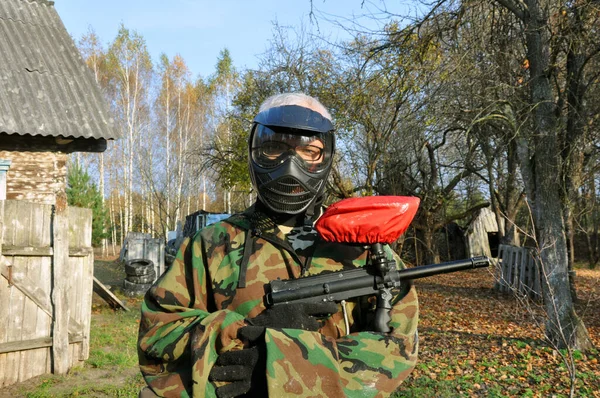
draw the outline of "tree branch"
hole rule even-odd
[[[490,202],[484,202],[477,204],[468,209],[461,213],[448,217],[444,220],[445,224],[446,225],[453,221],[462,219],[472,215],[477,211],[483,208],[489,207],[490,206]]]
[[[518,6],[518,3],[511,0],[495,0],[496,2],[507,9],[511,12],[519,19],[524,22],[527,15],[527,11]]]

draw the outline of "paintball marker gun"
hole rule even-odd
[[[383,244],[393,242],[407,229],[417,210],[420,199],[413,197],[389,196],[375,196],[377,197],[355,198],[343,200],[330,206],[316,224],[316,228],[320,236],[327,241],[360,244],[370,246],[370,254],[368,262],[365,267],[287,280],[273,280],[266,287],[265,303],[268,307],[291,302],[336,302],[362,296],[377,295],[375,330],[381,332],[389,332],[391,301],[393,297],[392,290],[398,288],[406,281],[441,274],[490,266],[490,260],[484,256],[467,259],[398,270],[395,261],[387,258],[383,249]]]

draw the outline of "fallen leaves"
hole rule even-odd
[[[549,346],[544,335],[544,315],[542,306],[538,303],[521,302],[509,295],[499,294],[493,290],[494,282],[492,273],[478,270],[437,276],[416,281],[420,304],[420,345],[419,364],[405,383],[399,396],[466,396],[470,397],[499,396],[525,396],[530,397],[569,396],[572,378],[569,372],[570,360],[575,367],[576,389],[575,396],[600,397],[600,356],[597,350],[586,353],[562,353]],[[600,270],[577,270],[578,302],[575,309],[583,320],[596,347],[600,349]]]

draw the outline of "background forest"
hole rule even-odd
[[[318,19],[312,19],[310,29],[273,26],[273,37],[256,70],[236,70],[231,54],[224,48],[216,62],[213,76],[193,78],[182,57],[151,59],[142,36],[123,25],[115,38],[105,46],[93,31],[77,39],[82,55],[103,89],[122,139],[109,143],[108,151],[99,155],[77,155],[72,161],[96,178],[108,221],[108,241],[118,247],[127,231],[141,231],[163,236],[188,214],[200,209],[229,213],[242,210],[255,200],[247,170],[247,141],[252,119],[262,101],[274,93],[298,90],[317,97],[331,110],[336,128],[337,158],[329,183],[330,201],[362,195],[409,195],[421,197],[421,207],[401,247],[412,264],[430,263],[448,256],[448,230],[465,227],[478,209],[490,206],[501,226],[499,233],[501,243],[533,246],[545,280],[544,299],[549,319],[546,325],[551,341],[586,342],[586,333],[572,309],[572,269],[576,258],[595,268],[600,255],[598,197],[600,134],[600,4],[593,0],[512,0],[478,1],[441,0],[427,3],[411,3],[411,16],[386,13],[385,2],[370,2],[382,8],[376,17],[382,28],[369,30],[347,20],[342,24],[351,39],[333,42],[318,33]]]
[[[94,176],[108,215],[109,243],[121,244],[126,231],[141,231],[163,236],[188,214],[200,209],[218,212],[235,212],[246,208],[254,199],[247,170],[246,143],[253,116],[263,99],[277,92],[302,91],[319,98],[334,114],[339,154],[329,183],[330,201],[357,195],[416,195],[423,201],[412,233],[422,245],[417,262],[432,261],[444,255],[434,234],[455,223],[464,227],[475,210],[489,205],[506,226],[500,233],[503,241],[516,244],[514,229],[521,231],[520,239],[536,239],[533,213],[543,194],[535,191],[546,186],[539,177],[548,174],[558,207],[563,216],[568,240],[578,236],[576,254],[594,266],[598,260],[598,138],[600,25],[599,7],[596,1],[529,1],[524,3],[501,0],[494,2],[442,1],[421,6],[418,18],[380,12],[381,30],[367,30],[346,20],[344,26],[353,39],[333,43],[318,34],[318,20],[312,19],[310,29],[273,26],[273,37],[256,70],[237,70],[227,48],[215,62],[215,73],[207,77],[192,77],[182,57],[151,59],[142,36],[122,26],[117,36],[107,45],[92,31],[77,40],[82,54],[105,93],[122,138],[112,143],[104,154],[76,155],[72,160]],[[536,5],[540,16],[529,16]]]

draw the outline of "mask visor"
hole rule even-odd
[[[251,142],[251,148],[252,160],[259,166],[263,168],[268,169],[276,167],[292,156],[296,158],[305,170],[312,172],[319,172],[326,169],[330,163],[333,150],[333,132],[318,133],[302,130],[282,128],[272,128],[256,123]]]

